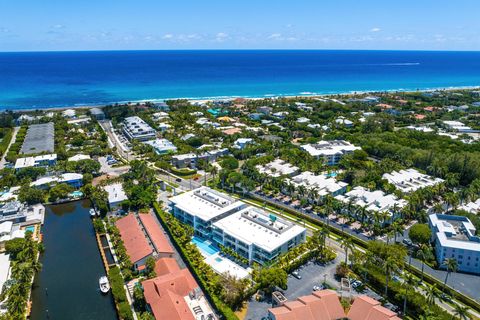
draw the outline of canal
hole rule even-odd
[[[102,295],[98,286],[98,280],[100,276],[105,275],[105,271],[100,255],[89,213],[90,201],[84,200],[64,204],[48,206],[46,210],[45,220],[43,228],[43,238],[45,251],[39,259],[43,266],[40,272],[35,279],[32,294],[32,304],[31,320],[58,320],[62,319],[79,320],[117,319],[114,302],[110,292],[106,295]]]

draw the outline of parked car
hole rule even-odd
[[[313,290],[311,291],[317,291],[324,290],[325,288],[325,287],[322,283],[321,285],[317,285],[313,286]]]
[[[176,182],[180,182],[183,180],[180,178],[176,178],[175,182],[176,180]]]
[[[441,300],[448,302],[451,302],[452,300],[450,296],[444,293],[440,296]]]
[[[292,273],[292,277],[293,276],[298,279],[302,279],[302,278],[298,271],[293,271]]]
[[[355,281],[351,284],[352,288],[356,289],[361,287],[364,284],[361,281],[357,280]]]
[[[405,245],[410,246],[414,245],[413,244],[413,243],[410,239],[406,238],[405,237],[402,241]]]

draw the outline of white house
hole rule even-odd
[[[390,183],[394,185],[399,190],[406,193],[415,191],[419,189],[424,188],[428,186],[432,186],[443,182],[444,180],[427,175],[421,173],[414,169],[408,169],[406,170],[394,171],[390,173],[385,173],[382,177],[382,179],[386,179]]]
[[[106,192],[107,192],[108,196],[108,201],[110,209],[110,210],[114,211],[120,207],[123,201],[128,200],[128,198],[125,192],[121,183],[114,183],[116,184],[107,185],[103,187]]]
[[[310,155],[316,158],[323,158],[326,164],[331,165],[336,165],[341,158],[346,154],[352,153],[356,150],[360,150],[361,148],[355,146],[349,142],[342,140],[333,140],[329,141],[321,141],[315,144],[309,144],[301,146],[303,150],[307,151]]]

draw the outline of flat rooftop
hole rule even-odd
[[[381,177],[386,180],[400,190],[404,192],[409,192],[417,190],[428,186],[432,186],[439,183],[443,182],[444,180],[420,173],[420,172],[412,168],[404,170],[394,171],[390,173],[386,173]]]
[[[476,229],[472,222],[467,217],[438,214],[433,214],[429,216],[430,225],[433,226],[434,230],[432,230],[436,235],[442,246],[475,251],[480,251],[480,237],[475,235]]]
[[[286,220],[282,219],[259,208],[249,206],[237,212],[214,223],[213,225],[221,229],[226,233],[236,238],[249,245],[253,244],[269,252],[274,250],[305,231],[305,228]]]
[[[291,175],[297,172],[298,172],[299,168],[281,159],[275,159],[275,160],[267,164],[263,165],[257,165],[256,168],[260,173],[265,174],[266,174],[273,177],[277,177],[285,175]]]
[[[244,205],[242,202],[238,201],[224,193],[219,192],[206,187],[201,187],[201,188],[181,194],[177,196],[170,198],[170,200],[176,207],[205,221],[209,221],[226,212]]]
[[[361,149],[360,147],[357,147],[347,141],[341,140],[333,140],[329,141],[320,141],[316,144],[312,144],[302,145],[302,148],[313,156],[320,156],[331,155],[342,154],[355,151]]]
[[[28,129],[21,149],[19,154],[33,154],[45,152],[48,153],[54,153],[54,125],[52,121],[48,123],[30,125]]]

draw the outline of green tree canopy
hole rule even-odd
[[[431,231],[428,225],[426,224],[420,224],[416,223],[418,224],[413,225],[410,230],[409,232],[409,236],[412,241],[413,242],[417,244],[428,244],[430,241],[431,235]]]

